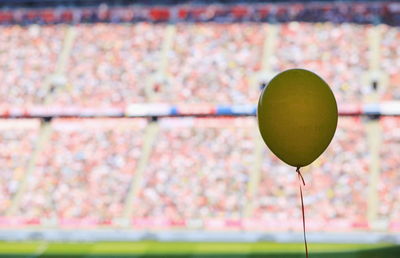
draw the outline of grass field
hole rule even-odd
[[[88,243],[58,243],[36,242],[0,242],[0,257],[62,257],[157,257],[244,257],[288,257],[292,258],[297,257],[305,257],[304,252],[304,245],[300,243],[290,244],[261,242],[255,243],[209,243],[165,242],[110,242]],[[376,244],[372,245],[360,244],[309,244],[310,258],[324,257],[369,258],[400,258],[400,246],[395,246],[387,244]]]

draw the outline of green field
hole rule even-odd
[[[291,258],[298,257],[305,257],[304,252],[304,245],[300,243],[289,244],[262,242],[254,243],[198,243],[176,242],[109,242],[87,243],[59,243],[37,242],[0,242],[0,257],[62,257],[157,257],[226,257],[287,257]],[[334,257],[357,258],[361,257],[370,258],[400,258],[400,246],[395,246],[387,244],[376,244],[372,245],[360,244],[309,244],[310,258],[325,257],[323,258]]]

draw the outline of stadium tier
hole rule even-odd
[[[400,206],[395,196],[399,196],[400,191],[399,187],[400,177],[398,171],[400,164],[400,158],[398,154],[400,146],[400,120],[388,117],[381,120],[384,135],[382,140],[385,147],[381,152],[381,164],[382,170],[379,185],[379,200],[380,202],[379,217],[389,217],[391,218],[400,217]],[[398,227],[400,224],[397,222],[396,226]]]
[[[345,24],[340,25],[330,24],[308,24],[291,23],[280,26],[276,49],[272,59],[273,70],[279,71],[288,69],[294,67],[302,67],[314,71],[318,70],[320,76],[330,83],[331,87],[335,94],[336,98],[339,103],[357,103],[361,101],[364,94],[372,90],[364,78],[368,69],[368,55],[371,50],[368,44],[368,32],[371,27]]]
[[[33,152],[39,132],[40,126],[39,120],[0,120],[0,149],[1,171],[0,175],[1,179],[0,188],[1,188],[0,205],[0,211],[3,215],[10,206],[12,197],[17,191],[20,185],[21,180],[25,175],[26,169],[29,165],[29,161]]]
[[[149,123],[141,119],[55,119],[39,131],[39,120],[1,120],[2,158],[8,166],[2,168],[5,172],[1,178],[2,194],[0,227],[5,228],[94,228],[98,227],[129,228],[144,230],[183,229],[271,231],[301,231],[301,214],[298,208],[298,182],[294,170],[278,161],[270,152],[266,152],[257,131],[255,118],[165,118],[156,123]],[[328,150],[312,165],[304,169],[306,184],[304,191],[309,231],[346,231],[371,229],[368,217],[369,171],[371,153],[367,144],[366,128],[361,118],[340,118],[338,131]],[[388,118],[382,121],[385,134],[383,141],[385,145],[381,156],[382,170],[378,183],[379,200],[378,213],[379,219],[385,223],[385,230],[398,231],[398,217],[399,207],[396,170],[398,166],[398,118]]]
[[[81,219],[92,220],[96,223],[106,223],[112,218],[121,216],[125,198],[135,173],[143,142],[143,129],[146,124],[144,120],[129,120],[98,119],[94,120],[54,120],[48,141],[43,144],[41,154],[38,158],[35,168],[27,177],[26,193],[22,197],[15,216],[31,219],[40,218],[50,224],[55,220],[62,219],[58,222],[62,225],[74,224],[74,219]]]
[[[315,164],[311,166],[303,172],[307,185],[305,192],[305,205],[308,212],[308,217],[311,222],[309,230],[316,230],[320,227],[332,230],[346,230],[349,226],[354,228],[367,226],[367,200],[363,197],[367,195],[368,179],[368,160],[369,152],[367,144],[365,128],[359,118],[346,118],[340,120],[334,141],[325,154],[320,157]],[[282,221],[277,225],[287,225],[288,221],[295,223],[289,226],[296,230],[301,230],[301,225],[295,222],[301,220],[301,211],[297,209],[298,203],[298,182],[297,176],[273,155],[263,154],[269,159],[264,159],[261,170],[261,176],[260,187],[255,199],[255,216],[267,221]]]
[[[400,46],[396,43],[400,38],[399,30],[398,27],[394,28],[390,27],[383,27],[382,42],[380,51],[382,55],[380,66],[381,69],[387,72],[389,79],[388,87],[383,95],[383,99],[400,99],[400,87],[398,86],[400,83],[400,75],[398,72],[400,68]]]
[[[1,105],[16,106],[35,105],[43,103],[48,93],[45,83],[50,75],[54,72],[54,67],[61,52],[62,48],[62,44],[65,34],[63,29],[52,26],[44,28],[33,26],[28,27],[14,26],[0,26],[1,41],[0,48],[0,61],[2,65],[0,70],[1,86],[1,92],[0,96]]]
[[[43,116],[61,115],[99,116],[113,114],[118,116],[144,114],[145,105],[160,103],[170,106],[168,111],[156,109],[155,114],[176,115],[181,111],[173,107],[177,104],[215,105],[211,109],[217,109],[221,105],[254,105],[262,87],[279,71],[293,67],[300,67],[319,71],[321,76],[330,84],[336,96],[342,114],[378,113],[385,114],[377,101],[387,101],[399,100],[397,72],[398,68],[396,39],[400,37],[398,27],[324,23],[320,24],[291,22],[286,24],[240,23],[221,24],[209,23],[182,23],[174,25],[143,23],[125,24],[79,24],[74,26],[60,25],[0,26],[0,32],[5,41],[0,47],[2,90],[1,116]],[[377,94],[374,105],[368,98],[369,94]],[[390,104],[394,113],[398,114],[400,110],[398,106]],[[129,105],[144,105],[132,112]],[[373,40],[378,40],[382,43],[377,48]],[[196,112],[196,106],[189,106],[192,112]],[[215,114],[210,110],[203,114]],[[252,114],[249,110],[240,112]]]
[[[228,6],[173,8],[142,7],[112,8],[103,5],[98,8],[65,8],[56,12],[51,9],[0,10],[0,17],[0,172],[0,229],[115,229],[152,231],[173,230],[279,232],[301,232],[298,186],[295,171],[275,158],[262,143],[254,117],[259,93],[278,72],[295,66],[313,70],[326,80],[336,95],[341,116],[336,136],[326,152],[312,165],[303,170],[307,185],[304,190],[308,230],[313,231],[371,231],[400,232],[399,172],[399,117],[380,117],[400,114],[400,63],[400,28],[377,23],[400,24],[398,4],[382,3],[375,8],[361,4],[346,9],[347,4],[324,7],[315,4],[312,10],[302,5],[255,5],[253,9]],[[316,19],[318,11],[322,11],[321,20]],[[321,23],[306,23],[315,19]]]
[[[254,158],[253,152],[255,144],[254,138],[255,132],[255,120],[250,118],[200,119],[193,121],[178,118],[161,121],[159,134],[155,141],[154,147],[149,159],[149,163],[144,172],[144,185],[139,195],[134,216],[143,217],[162,217],[168,220],[184,222],[188,220],[205,219],[230,219],[237,220],[241,218],[246,204],[246,192],[249,175]]]

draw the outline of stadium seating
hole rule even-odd
[[[258,99],[259,88],[258,84],[251,84],[250,80],[261,67],[262,52],[266,29],[267,25],[257,24],[178,24],[174,44],[168,56],[169,67],[168,71],[169,77],[168,100],[173,102],[225,104],[245,104],[254,102]]]
[[[143,130],[146,124],[146,120],[102,119],[89,119],[85,120],[65,119],[59,119],[52,122],[52,130],[49,140],[43,147],[42,155],[38,158],[35,170],[28,179],[28,185],[26,193],[22,198],[18,209],[17,216],[28,218],[40,218],[43,224],[50,223],[57,223],[61,226],[67,226],[74,223],[74,219],[85,219],[87,224],[95,224],[110,223],[110,219],[121,216],[123,206],[140,158],[143,141]]]
[[[368,148],[365,141],[366,135],[365,128],[358,118],[341,118],[339,122],[338,130],[332,143],[321,157],[309,167],[302,170],[306,183],[304,190],[304,201],[311,230],[317,230],[322,227],[326,229],[342,231],[362,225],[366,227],[366,191],[368,180]],[[301,211],[299,207],[299,182],[295,169],[286,165],[269,152],[265,152],[261,173],[260,187],[257,195],[254,216],[269,221],[281,221],[275,223],[277,227],[291,228],[300,230]],[[284,222],[295,221],[294,226]]]
[[[160,52],[164,34],[165,25],[157,25],[141,23],[136,25],[107,24],[85,25],[76,26],[77,39],[71,51],[71,56],[66,75],[69,84],[67,90],[63,91],[55,97],[55,102],[63,105],[102,106],[119,105],[129,103],[141,103],[147,100],[145,89],[147,84],[158,68],[161,56]]]
[[[138,227],[153,228],[190,227],[195,226],[210,229],[232,229],[245,228],[255,230],[301,230],[298,188],[299,182],[294,169],[284,164],[268,152],[260,141],[254,118],[168,118],[158,122],[159,132],[155,136],[148,161],[140,176],[141,182],[137,197],[133,203],[132,218]],[[145,119],[56,119],[51,124],[52,130],[36,163],[35,169],[28,178],[28,186],[19,203],[16,216],[27,219],[38,219],[42,226],[58,225],[62,227],[110,225],[123,216],[123,211],[144,145]],[[340,231],[368,228],[366,199],[368,182],[368,151],[365,128],[359,118],[342,118],[333,143],[323,155],[311,166],[303,170],[306,182],[304,190],[305,202],[310,230],[323,230]],[[390,218],[386,210],[397,205],[395,182],[392,178],[395,165],[384,167],[382,180],[392,180],[393,184],[384,184],[380,192],[386,206],[381,207],[382,216],[394,221],[395,215]],[[250,178],[257,178],[255,173],[260,173],[258,184],[250,186]],[[396,159],[394,150],[382,154],[387,158]],[[257,153],[260,142],[262,146],[260,159]],[[253,187],[256,192],[253,196],[249,195]],[[396,128],[389,119],[386,124]],[[3,188],[11,187],[14,183],[8,183]],[[259,162],[261,170],[256,169]]]
[[[10,206],[12,201],[20,186],[20,184],[26,173],[33,150],[38,136],[40,123],[39,120],[26,120],[22,119],[18,120],[1,120],[0,121],[0,160],[1,164],[0,183],[0,213],[3,217]]]
[[[6,27],[0,27],[1,32],[7,39],[1,47],[0,55],[4,68],[0,71],[3,83],[3,105],[42,105],[47,96],[51,95],[53,102],[61,106],[80,106],[84,107],[113,106],[135,103],[154,102],[175,103],[248,104],[257,100],[261,83],[269,78],[260,78],[262,65],[261,61],[264,49],[264,43],[269,40],[268,35],[269,25],[255,24],[213,24],[209,23],[179,24],[175,26],[175,33],[167,34],[167,25],[143,23],[133,24],[79,24],[72,29],[77,33],[67,60],[67,65],[61,85],[53,84],[51,79],[63,48],[63,42],[67,37],[66,29],[63,25],[21,27],[17,25]],[[369,93],[371,88],[364,80],[367,74],[369,53],[368,34],[370,27],[350,24],[335,25],[331,23],[311,24],[293,22],[278,25],[277,43],[269,60],[272,66],[272,73],[294,67],[300,67],[316,70],[331,86],[340,104],[362,102],[362,96]],[[390,76],[390,84],[386,91],[381,92],[383,99],[398,99],[397,74],[398,66],[396,44],[400,34],[399,29],[382,26],[383,33],[381,49],[382,55],[381,67]],[[58,86],[62,90],[55,90]]]
[[[135,217],[147,217],[154,218],[161,217],[177,221],[187,221],[193,219],[221,218],[225,219],[241,217],[246,201],[246,192],[250,169],[254,159],[253,152],[254,148],[255,122],[254,118],[240,118],[212,119],[170,119],[162,121],[159,135],[156,141],[147,167],[144,173],[143,186],[140,193],[136,207]]]
[[[279,37],[276,49],[276,53],[273,57],[272,63],[275,71],[280,71],[295,67],[299,67],[316,71],[322,78],[328,82],[335,94],[336,98],[339,103],[354,103],[361,102],[363,95],[369,87],[362,81],[363,77],[368,69],[368,52],[369,54],[367,33],[369,27],[345,24],[340,25],[327,23],[323,24],[316,24],[298,23],[294,22],[292,23],[284,24],[280,26]]]
[[[400,230],[400,201],[398,197],[400,196],[400,175],[398,169],[400,166],[400,159],[399,155],[400,145],[400,118],[387,117],[382,119],[381,124],[382,124],[383,132],[382,146],[385,146],[381,150],[381,166],[382,168],[378,187],[379,195],[379,213],[380,218],[393,223],[393,229]]]
[[[387,74],[389,78],[389,82],[383,94],[382,98],[386,100],[400,100],[400,89],[398,85],[400,84],[400,72],[399,74],[400,66],[400,47],[398,43],[397,43],[400,39],[400,31],[398,27],[381,26],[382,34],[382,42],[380,50],[382,57],[380,67]]]
[[[27,27],[16,25],[11,26],[0,26],[0,34],[2,38],[0,46],[0,59],[1,67],[0,71],[1,85],[1,89],[0,100],[1,106],[7,105],[16,106],[30,106],[34,104],[38,105],[43,103],[49,90],[46,86],[46,82],[48,78],[55,70],[58,58],[61,52],[65,31],[63,26],[40,26],[34,25]]]
[[[178,102],[243,103],[254,102],[258,95],[258,86],[250,82],[261,67],[261,55],[268,25],[252,24],[181,24],[177,26],[172,46],[164,57],[162,49],[165,43],[166,26],[140,23],[132,25],[109,24],[79,25],[75,27],[77,39],[72,48],[66,73],[67,86],[65,90],[55,94],[55,102],[61,105],[102,106],[150,101],[146,87],[158,94],[151,101],[174,103]],[[274,71],[300,66],[313,70],[318,70],[322,77],[329,82],[340,102],[359,102],[361,98],[369,89],[362,80],[368,67],[368,48],[367,33],[370,27],[358,25],[310,24],[292,22],[279,26],[278,43],[271,61]],[[66,29],[62,26],[36,26],[22,27],[15,25],[8,27],[0,27],[2,34],[7,38],[1,46],[0,57],[5,69],[1,70],[4,85],[3,104],[42,104],[47,94],[54,94],[46,87],[46,82],[55,70],[55,66],[60,55]],[[383,26],[383,35],[381,48],[382,56],[381,68],[389,73],[390,85],[382,97],[386,99],[398,99],[398,90],[395,86],[398,80],[396,71],[398,71],[396,42],[400,34],[397,28]],[[164,74],[160,72],[160,63],[164,58],[169,65]]]
[[[0,181],[0,223],[8,215],[37,221],[42,226],[110,225],[125,215],[124,208],[132,208],[132,214],[127,213],[134,222],[155,221],[155,227],[188,227],[193,223],[204,228],[228,228],[262,230],[299,230],[298,180],[293,170],[275,158],[267,151],[262,151],[262,160],[257,158],[258,135],[255,118],[177,118],[161,119],[156,123],[159,130],[151,147],[148,159],[137,183],[137,198],[126,205],[146,141],[144,134],[149,121],[142,119],[57,119],[49,123],[50,130],[42,143],[37,140],[42,129],[39,120],[0,120],[0,158],[2,162]],[[199,108],[203,104],[256,104],[266,66],[262,61],[266,47],[274,47],[268,57],[270,74],[293,67],[301,67],[316,71],[331,85],[340,105],[359,103],[370,93],[369,85],[365,85],[364,77],[368,73],[371,50],[367,39],[372,27],[352,24],[317,24],[292,22],[276,25],[277,34],[272,45],[271,24],[253,23],[182,23],[171,25],[141,22],[130,24],[79,24],[69,28],[63,25],[0,26],[0,34],[3,39],[0,45],[1,108],[6,105],[28,111],[32,106],[56,105],[59,110],[83,107],[97,109],[141,103],[196,104]],[[369,161],[370,153],[364,121],[359,118],[340,118],[338,131],[330,147],[313,165],[305,169],[305,202],[311,230],[327,230],[366,229]],[[381,124],[384,131],[379,189],[379,218],[395,225],[399,224],[400,208],[398,199],[400,179],[396,170],[399,166],[399,119],[383,118]],[[380,99],[399,100],[400,29],[381,25],[380,66],[389,78],[387,87],[378,93]],[[23,195],[15,197],[20,185],[26,176],[27,181]],[[65,80],[53,84],[55,73],[60,73]],[[69,50],[64,46],[69,39],[74,39]],[[64,71],[58,64],[63,60],[66,65]],[[275,225],[268,224],[274,218]]]

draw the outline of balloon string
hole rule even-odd
[[[303,227],[303,232],[306,255],[306,258],[308,258],[308,249],[306,237],[305,219],[305,213],[303,200],[302,187],[300,182],[299,186],[300,190],[301,202],[302,213]],[[301,181],[305,187],[305,182],[303,177],[300,171],[300,167],[297,167],[296,171],[298,175],[299,181]]]

